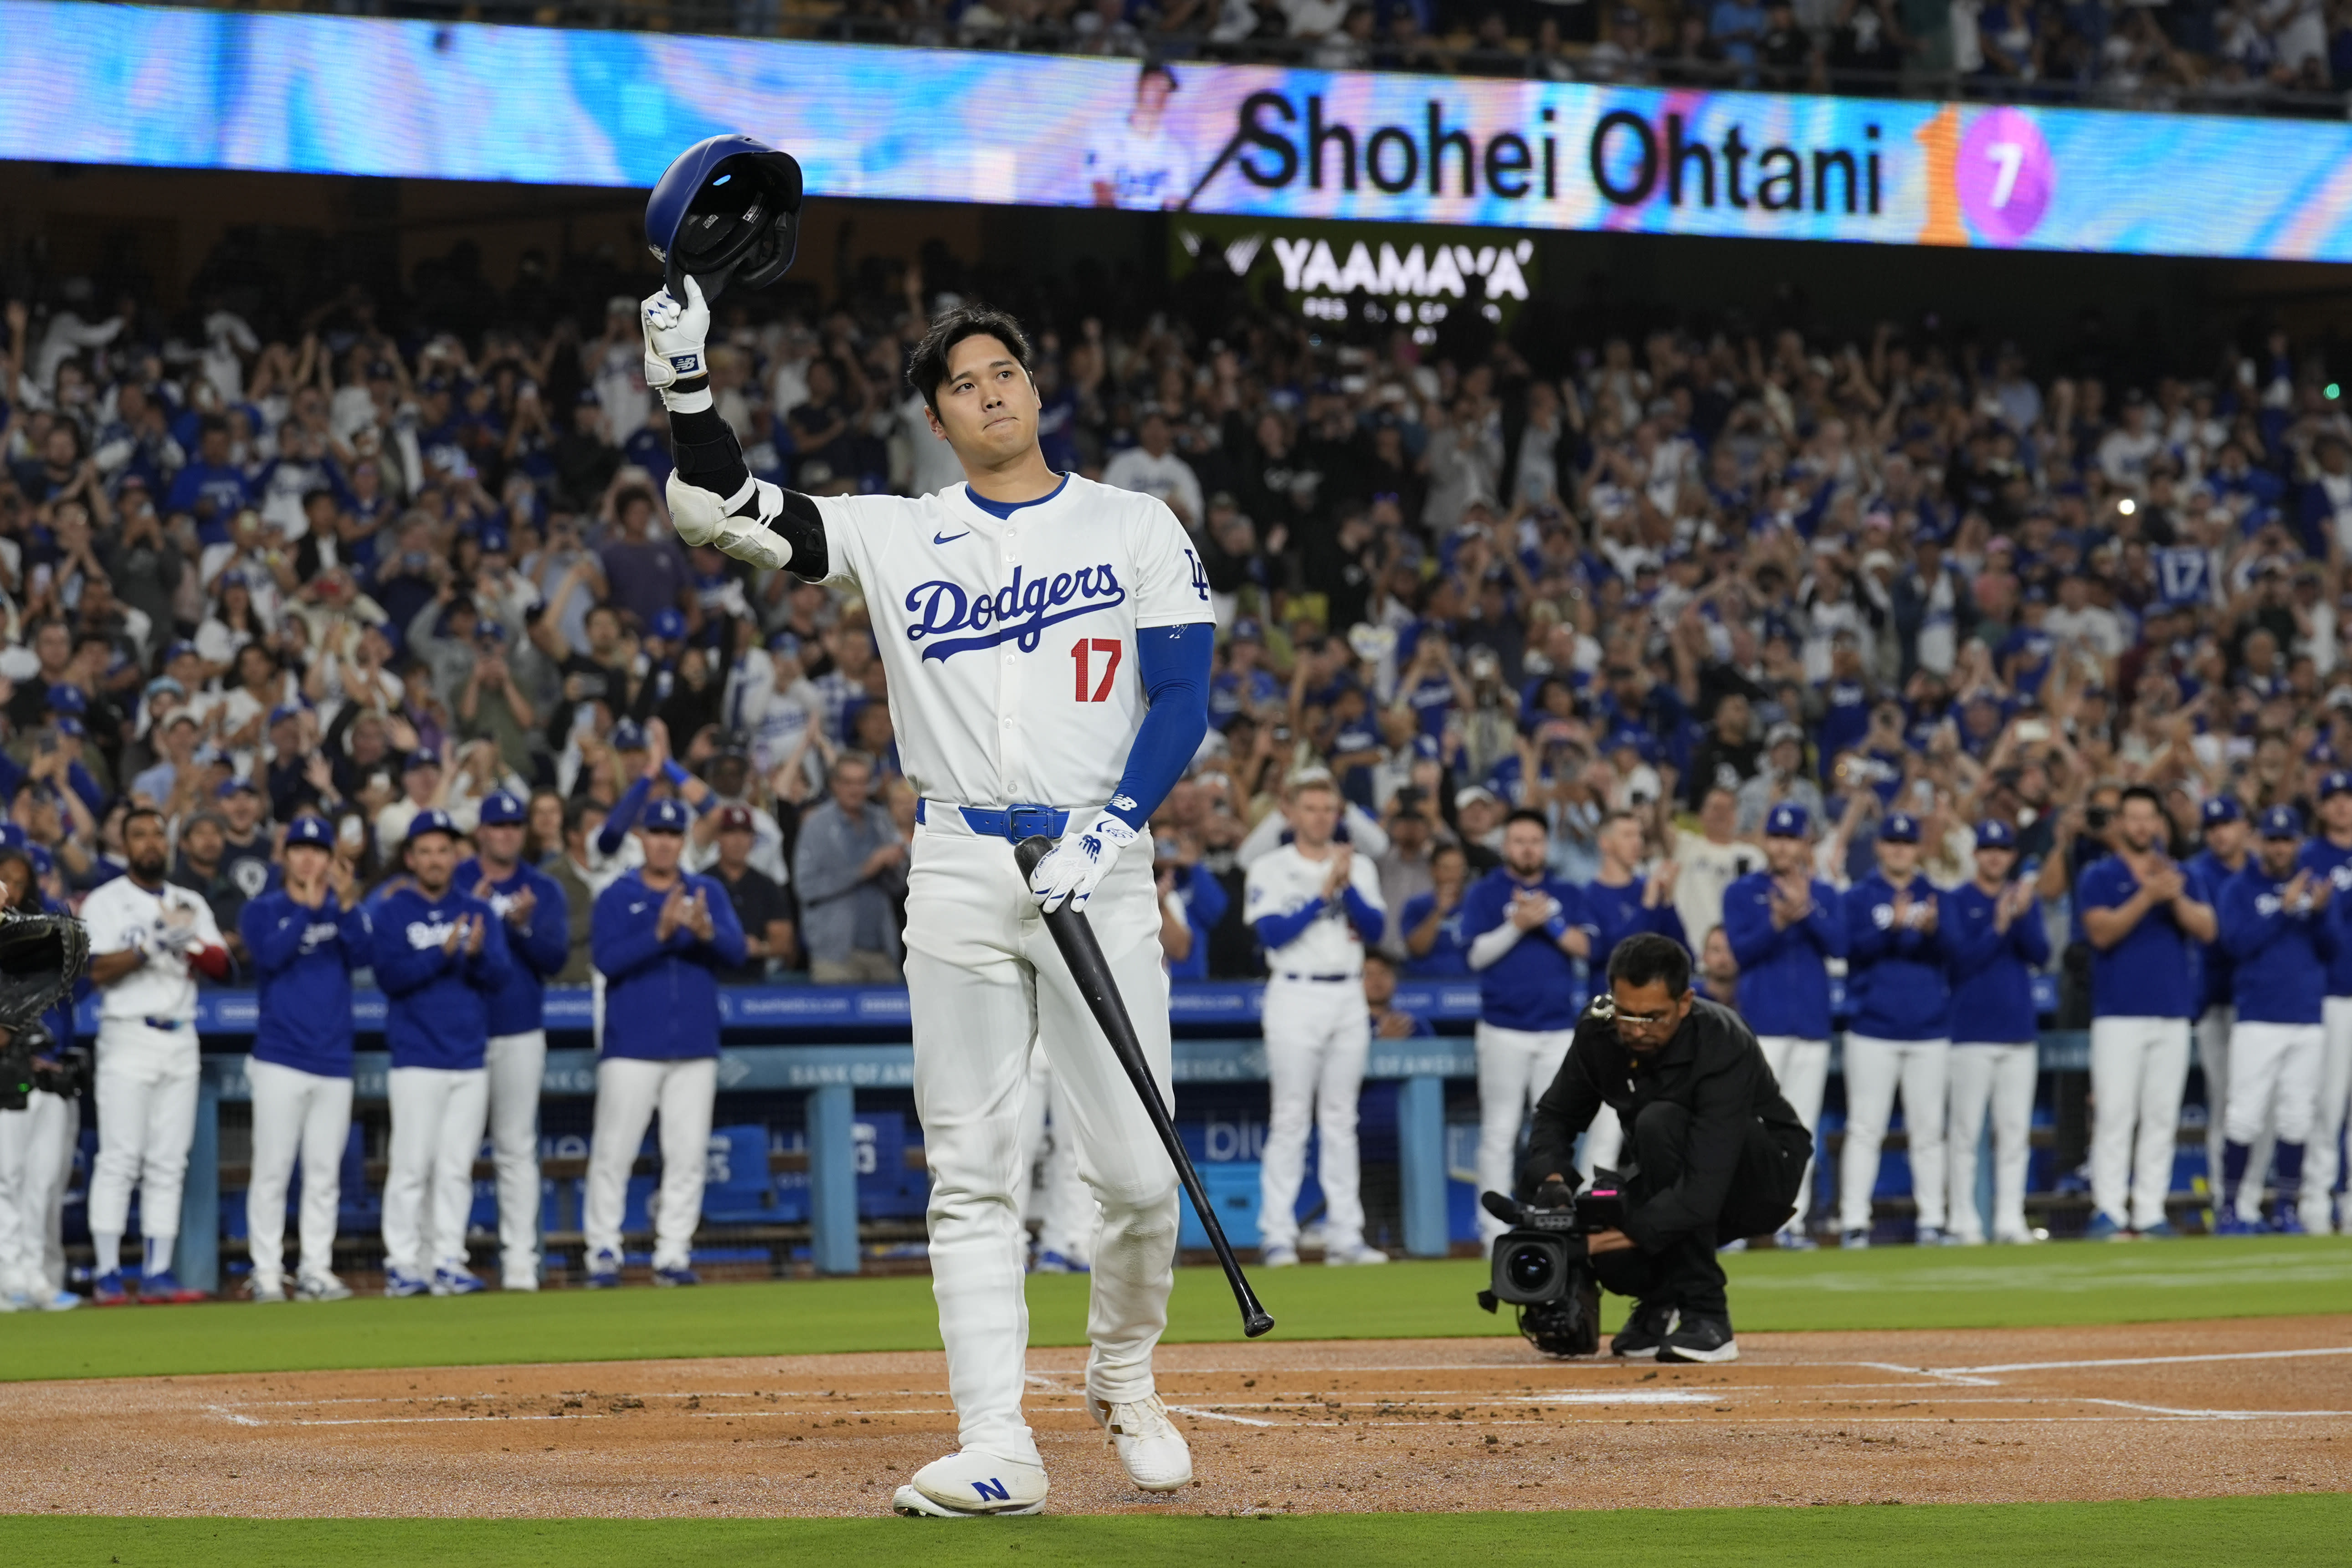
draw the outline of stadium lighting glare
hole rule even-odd
[[[2136,500],[2126,497],[2118,501],[2118,510],[2121,515],[2128,517],[2136,514],[2137,508]]]
[[[2341,390],[2339,384],[2334,383],[2328,383],[2324,389],[2325,395],[2327,399],[2332,401],[2339,398]]]

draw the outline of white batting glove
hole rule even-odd
[[[1140,837],[1137,829],[1106,809],[1084,828],[1073,826],[1039,862],[1030,879],[1030,890],[1039,898],[1041,910],[1050,913],[1066,905],[1073,910],[1083,910],[1093,892],[1109,870],[1119,851]]]
[[[782,513],[782,489],[772,482],[754,479],[730,498],[699,488],[673,471],[665,486],[674,528],[681,542],[689,547],[712,545],[731,557],[764,569],[781,570],[791,562],[791,542],[768,525]],[[734,515],[736,510],[756,496],[757,507],[747,515]]]
[[[663,393],[667,403],[669,389],[680,380],[704,376],[709,369],[705,345],[711,322],[709,309],[698,282],[689,275],[684,281],[686,299],[680,302],[665,288],[644,300],[643,314],[646,341],[645,377],[647,386]]]

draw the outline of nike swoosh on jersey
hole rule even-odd
[[[943,545],[968,536],[971,531],[967,531],[952,535],[935,533],[932,542],[936,545]]]

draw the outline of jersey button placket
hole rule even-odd
[[[999,782],[1008,802],[1020,798],[1013,779],[1021,768],[1020,735],[1017,726],[1017,710],[1022,693],[1016,640],[1008,640],[1003,646],[1004,668],[999,681],[997,700],[1000,717]],[[1010,585],[1017,562],[1017,530],[1008,528],[1002,537],[1000,551],[1003,564],[999,575],[999,587]]]

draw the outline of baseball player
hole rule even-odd
[[[37,1011],[37,995],[11,998],[25,1022],[14,1029],[0,1024],[0,1047],[8,1067],[26,1069],[0,1079],[0,1092],[24,1089],[26,1104],[19,1110],[0,1109],[0,1311],[25,1310],[68,1310],[82,1306],[83,1299],[67,1289],[61,1219],[80,1126],[80,1090],[86,1087],[87,1055],[72,1049],[73,981],[68,977],[57,982],[66,988],[55,1005]],[[19,919],[21,912],[70,922],[72,916],[42,896],[37,870],[26,848],[0,848],[0,939],[31,943],[37,938],[33,922]],[[12,987],[34,985],[36,970],[12,968],[5,976]]]
[[[247,1071],[251,1093],[252,1157],[247,1204],[251,1300],[273,1304],[286,1300],[283,1258],[287,1187],[299,1152],[303,1175],[299,1212],[300,1257],[297,1292],[305,1300],[342,1300],[352,1294],[331,1268],[340,1199],[340,1172],[352,1122],[353,1047],[351,972],[372,962],[373,944],[369,915],[357,902],[351,864],[335,854],[335,831],[323,818],[305,814],[288,826],[283,849],[284,884],[247,902],[238,917],[241,933],[258,983],[258,1020]]]
[[[1523,807],[1505,822],[1501,865],[1470,886],[1463,900],[1463,931],[1470,966],[1481,978],[1481,1012],[1475,1033],[1481,1127],[1476,1163],[1481,1190],[1511,1194],[1521,1127],[1535,1101],[1555,1079],[1571,1042],[1582,1001],[1574,963],[1593,953],[1593,923],[1576,888],[1548,871],[1549,824],[1541,813]],[[1597,1168],[1604,1152],[1613,1166],[1618,1138],[1603,1138],[1597,1119],[1584,1159],[1588,1169]],[[1481,1237],[1489,1243],[1507,1226],[1480,1210]]]
[[[89,1189],[89,1215],[96,1258],[92,1301],[100,1306],[129,1301],[119,1258],[132,1187],[140,1191],[144,1249],[137,1293],[142,1302],[173,1303],[203,1300],[203,1293],[180,1287],[170,1268],[196,1109],[199,1050],[195,1029],[196,973],[218,982],[228,975],[229,956],[212,912],[199,892],[165,882],[167,843],[164,818],[153,809],[133,808],[122,820],[126,873],[97,889],[84,902],[82,918],[91,938],[91,981],[102,992],[95,1082],[100,1146]]]
[[[2339,951],[2337,921],[2329,907],[2336,890],[2330,877],[2307,864],[2300,816],[2293,806],[2274,805],[2262,814],[2253,861],[2224,887],[2219,911],[2220,941],[2233,961],[2235,1018],[2231,1045],[2221,1200],[2215,1215],[2216,1235],[2258,1234],[2236,1211],[2253,1140],[2267,1116],[2274,1127],[2278,1199],[2271,1227],[2281,1234],[2303,1234],[2299,1200],[2307,1142],[2313,1131],[2325,1045],[2324,1006],[2329,970]]]
[[[2086,1234],[2093,1239],[2114,1239],[2128,1228],[2145,1235],[2170,1235],[2164,1206],[2174,1160],[2179,1109],[2189,1060],[2189,1018],[2198,1004],[2194,943],[2215,940],[2215,910],[2197,897],[2183,872],[2165,852],[2167,826],[2160,799],[2153,790],[2136,785],[2122,791],[2115,821],[2116,852],[2085,867],[2076,881],[2075,902],[2085,938],[2093,948],[2091,1048],[2093,1217]]]
[[[2221,1201],[2228,1085],[2229,1038],[2234,1024],[2234,978],[2229,952],[2217,940],[2198,944],[2202,990],[2201,1004],[2193,1026],[2193,1046],[2205,1084],[2208,1194],[2217,1208]],[[2222,888],[2250,863],[2251,827],[2238,801],[2223,795],[2205,801],[2200,812],[2204,847],[2183,867],[2191,893],[2200,901],[2218,911]],[[2260,1183],[2242,1187],[2238,1214],[2251,1225],[2260,1219]],[[2254,1142],[2249,1170],[2267,1172],[2273,1150],[2267,1133]]]
[[[1878,868],[1849,889],[1844,900],[1851,1019],[1843,1051],[1848,1113],[1841,1165],[1841,1226],[1844,1247],[1869,1247],[1881,1148],[1899,1084],[1906,1124],[1919,1246],[1941,1245],[1946,1216],[1944,1156],[1949,1053],[1949,1000],[1942,899],[1918,872],[1919,825],[1909,814],[1895,812],[1882,819],[1877,840]]]
[[[455,882],[457,829],[447,813],[429,807],[411,819],[404,854],[412,881],[384,894],[372,911],[373,973],[389,1003],[384,1035],[389,1050],[390,1156],[382,1215],[388,1297],[471,1295],[487,1287],[467,1266],[466,1231],[473,1193],[472,1172],[488,1116],[487,1048],[490,999],[506,984],[511,963],[503,919]]]
[[[2335,1192],[2340,1184],[2339,1149],[2348,1110],[2352,1110],[2352,942],[2343,942],[2329,966],[2323,1021],[2324,1037],[2315,1111],[2303,1175],[2300,1220],[2305,1231],[2330,1235],[2336,1227]],[[2335,896],[2352,891],[2352,772],[2336,769],[2322,775],[2317,790],[2320,832],[2304,846],[2301,864],[2307,870],[2329,879]]]
[[[1312,768],[1288,781],[1284,808],[1294,837],[1249,866],[1244,887],[1244,916],[1265,952],[1268,972],[1261,1015],[1271,1099],[1262,1158],[1261,1239],[1263,1261],[1268,1268],[1297,1265],[1297,1198],[1310,1123],[1319,1129],[1318,1175],[1326,1203],[1325,1262],[1336,1266],[1384,1264],[1388,1256],[1364,1243],[1357,1135],[1358,1105],[1370,1037],[1361,990],[1362,951],[1386,930],[1375,864],[1333,838],[1341,799],[1328,772]]]
[[[609,1289],[621,1282],[623,1218],[627,1181],[649,1121],[660,1110],[662,1177],[655,1215],[654,1281],[659,1287],[694,1285],[689,1247],[700,1214],[719,1051],[719,973],[743,963],[745,936],[722,883],[680,867],[692,813],[679,802],[663,797],[646,806],[641,826],[645,862],[607,887],[595,901],[592,940],[593,962],[605,979],[604,1016],[583,1221],[590,1287]]]
[[[1580,889],[1590,953],[1604,961],[1625,936],[1644,932],[1664,935],[1690,950],[1693,945],[1673,901],[1678,868],[1672,860],[1660,863],[1647,878],[1639,874],[1644,837],[1638,817],[1629,812],[1613,812],[1604,817],[1595,835],[1601,862],[1591,881]],[[1622,1133],[1613,1110],[1603,1105],[1588,1131],[1581,1157],[1586,1170],[1616,1166]],[[1539,1095],[1548,1075],[1531,1086],[1531,1092]],[[1480,1210],[1482,1224],[1492,1220]]]
[[[1020,1406],[1025,1374],[1020,1125],[1032,1037],[1041,1041],[1068,1099],[1083,1174],[1100,1206],[1094,1246],[1087,1404],[1139,1487],[1170,1492],[1191,1482],[1191,1456],[1155,1394],[1150,1358],[1165,1324],[1178,1221],[1174,1168],[1043,925],[1042,907],[1085,906],[1164,1096],[1172,1055],[1150,850],[1126,855],[1204,736],[1213,627],[1207,580],[1181,527],[1160,500],[1051,471],[1037,444],[1038,397],[1019,324],[999,312],[969,306],[941,313],[913,356],[909,377],[967,478],[923,498],[807,498],[751,478],[732,433],[713,411],[702,355],[709,311],[689,276],[646,302],[648,373],[672,410],[671,516],[682,538],[761,566],[854,587],[874,616],[905,773],[919,792],[905,930],[919,1113],[931,1170],[930,1258],[962,1448],[920,1470],[893,1499],[899,1511],[940,1515],[1037,1511],[1048,1481]],[[1035,833],[1060,839],[1024,885],[1012,847]]]
[[[2006,822],[1989,818],[1976,827],[1975,879],[1946,895],[1945,907],[1952,925],[1945,934],[1951,986],[1950,1118],[1948,1127],[1950,1238],[1958,1245],[1981,1245],[1986,1233],[1977,1196],[1977,1147],[1990,1106],[1995,1159],[1992,1239],[2019,1244],[2034,1239],[2022,1213],[2032,1107],[2038,1071],[2038,1026],[2032,988],[2032,973],[2049,962],[2051,948],[2032,881],[2011,879],[2019,858],[2014,830]]]
[[[474,839],[478,854],[457,868],[454,882],[485,903],[504,921],[511,962],[504,983],[490,998],[485,1067],[488,1076],[488,1128],[497,1173],[503,1289],[531,1291],[539,1287],[541,1181],[538,1139],[538,1115],[547,1047],[542,1021],[543,986],[562,970],[569,957],[569,910],[564,892],[552,878],[521,861],[529,812],[524,800],[503,789],[484,798]]]
[[[1804,805],[1785,801],[1769,808],[1764,825],[1767,868],[1740,877],[1725,891],[1723,931],[1738,970],[1741,1008],[1784,1095],[1809,1132],[1815,1132],[1827,1076],[1832,1020],[1829,962],[1847,957],[1847,930],[1841,899],[1832,884],[1811,876],[1811,816]],[[1808,1249],[1817,1245],[1805,1227],[1811,1206],[1813,1165],[1810,1162],[1796,1195],[1796,1215],[1775,1241],[1781,1248]]]

